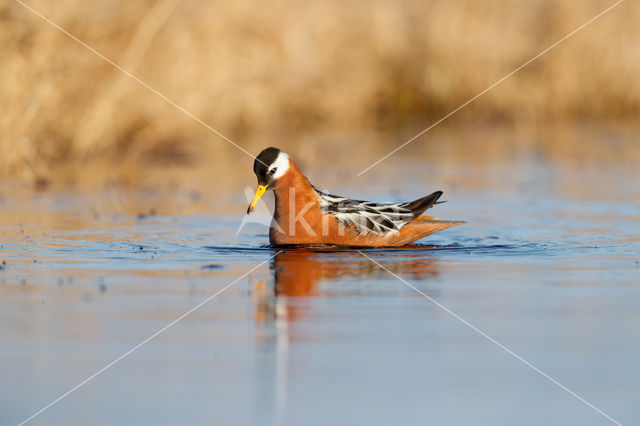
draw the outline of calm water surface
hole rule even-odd
[[[17,424],[180,316],[237,280],[220,294],[32,420],[29,424],[170,425],[178,424],[263,425],[391,424],[604,425],[614,423],[464,323],[462,318],[622,424],[640,424],[640,181],[637,169],[605,166],[568,168],[535,161],[521,161],[513,165],[460,166],[452,169],[434,164],[397,167],[390,164],[364,178],[343,179],[341,185],[316,170],[314,182],[343,195],[382,200],[412,199],[440,188],[449,202],[431,211],[436,216],[470,222],[421,241],[418,248],[402,250],[369,250],[366,254],[425,294],[423,295],[355,251],[275,250],[267,247],[267,229],[250,222],[236,235],[246,205],[242,191],[245,183],[255,184],[248,168],[247,181],[229,183],[227,193],[195,194],[182,191],[107,191],[96,193],[55,191],[17,195],[6,189],[0,199],[1,260],[6,261],[0,274],[0,425]]]

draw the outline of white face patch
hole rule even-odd
[[[275,169],[275,173],[272,176],[272,180],[276,180],[281,177],[286,173],[289,168],[289,156],[285,153],[281,151],[276,159],[273,163],[269,168],[268,173]]]

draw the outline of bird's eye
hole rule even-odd
[[[276,173],[277,169],[277,167],[275,167],[269,171],[269,175],[270,174],[272,175]]]

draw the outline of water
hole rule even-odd
[[[638,424],[640,384],[640,188],[637,169],[606,166],[573,168],[531,161],[512,165],[388,165],[362,180],[350,179],[330,187],[335,192],[360,198],[400,200],[443,188],[448,202],[432,211],[439,218],[468,220],[466,225],[433,235],[411,249],[347,251],[335,250],[278,250],[267,246],[267,229],[249,223],[235,236],[246,205],[238,182],[233,181],[220,193],[192,196],[180,190],[152,191],[144,189],[3,194],[0,203],[3,269],[0,273],[0,378],[0,425],[17,424],[202,302],[206,303],[36,417],[29,424],[68,424],[171,425],[175,424],[274,425],[378,424],[605,425],[614,422],[556,384],[562,385],[622,424]],[[554,383],[504,349],[509,349],[558,383]]]

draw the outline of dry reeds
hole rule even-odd
[[[176,0],[85,2],[70,0],[51,2],[33,0],[31,6],[139,78],[232,139],[247,143],[259,135],[293,135],[329,129],[333,132],[374,131],[426,127],[586,21],[612,3],[606,1],[562,2],[546,0],[483,2],[469,0],[424,2],[419,0],[355,2],[334,1],[268,2],[180,2]],[[28,178],[48,177],[59,164],[88,164],[94,161],[143,162],[189,160],[214,136],[190,118],[12,0],[0,1],[0,95],[3,105],[0,120],[0,174]],[[636,82],[640,71],[640,9],[632,2],[625,2],[451,118],[458,125],[471,122],[545,125],[570,120],[624,120],[637,118],[640,108],[640,88]]]

